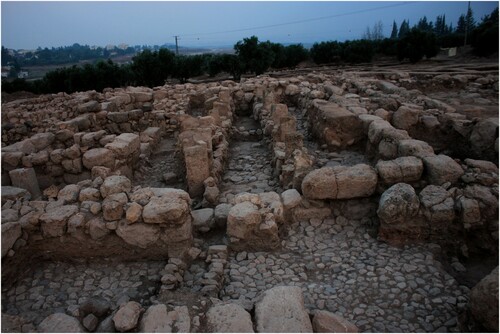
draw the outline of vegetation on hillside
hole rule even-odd
[[[270,69],[293,68],[303,61],[310,59],[317,64],[334,63],[370,63],[375,55],[395,57],[401,61],[407,59],[414,64],[423,58],[435,57],[441,48],[463,46],[465,41],[472,46],[475,53],[480,56],[486,56],[498,52],[499,43],[498,8],[489,15],[484,16],[479,24],[475,23],[471,9],[459,18],[456,28],[446,22],[446,15],[438,16],[434,23],[423,17],[411,28],[408,20],[404,20],[399,26],[393,22],[390,38],[383,38],[381,22],[376,23],[372,29],[367,28],[363,39],[343,42],[329,41],[314,44],[309,51],[300,44],[286,46],[268,41],[261,42],[256,36],[245,38],[234,45],[235,54],[176,55],[165,47],[153,51],[148,49],[138,53],[132,59],[132,63],[119,66],[110,60],[100,60],[95,63],[58,69],[47,73],[42,79],[31,82],[20,79],[12,81],[2,81],[2,91],[11,92],[23,90],[35,93],[50,93],[92,90],[102,91],[105,87],[121,87],[129,85],[152,87],[162,85],[169,79],[176,79],[182,83],[191,78],[206,74],[212,77],[220,73],[229,73],[235,80],[239,80],[241,75],[249,73],[259,75]],[[48,49],[38,49],[35,56],[25,58],[22,62],[2,47],[2,64],[9,64],[15,71],[35,58],[40,64],[50,59]],[[59,48],[57,53],[61,56],[61,61],[91,57],[90,48],[76,44],[69,48]],[[99,48],[97,52],[106,52]],[[122,51],[128,52],[130,48]]]

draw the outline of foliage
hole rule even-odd
[[[420,30],[416,28],[412,28],[409,33],[406,34],[405,37],[400,40],[398,44],[398,58],[400,61],[407,58],[411,61],[409,62],[415,63],[420,60],[424,57],[429,58],[436,56],[439,50],[435,34],[431,32],[427,32]]]
[[[391,34],[390,38],[393,39],[397,39],[398,37],[398,30],[397,25],[395,21],[393,21],[393,25]]]
[[[265,42],[260,42],[256,36],[252,36],[249,38],[244,38],[243,41],[239,41],[235,44],[234,49],[241,63],[244,72],[252,72],[258,75],[262,74],[270,67],[274,60],[274,53],[272,49],[272,45],[269,41]]]
[[[471,39],[471,43],[474,49],[475,53],[481,56],[486,56],[498,52],[499,48],[499,13],[498,7],[489,15],[483,17],[482,21],[476,29],[472,32]]]
[[[398,38],[400,39],[404,37],[410,30],[409,21],[403,20],[399,29]]]

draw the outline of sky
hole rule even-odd
[[[196,1],[136,1],[66,1],[58,2],[36,1],[1,1],[1,46],[16,49],[34,49],[38,47],[54,47],[71,45],[75,43],[100,46],[124,44],[133,45],[161,45],[165,43],[175,43],[174,36],[179,36],[179,45],[188,47],[231,46],[243,38],[255,35],[260,39],[280,43],[311,43],[330,40],[360,39],[368,26],[372,27],[378,21],[382,22],[384,35],[389,37],[394,19],[399,26],[405,18],[412,26],[424,15],[433,22],[438,15],[446,14],[446,23],[453,23],[454,27],[460,15],[466,13],[468,3],[464,1],[415,1],[411,2],[389,1],[321,1],[238,1],[234,2]],[[498,1],[470,1],[477,22],[499,5]]]

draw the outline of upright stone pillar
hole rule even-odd
[[[16,169],[9,172],[9,174],[13,186],[16,187],[25,189],[31,193],[32,199],[36,199],[42,196],[41,192],[35,172],[33,168],[19,168],[21,169]]]
[[[186,168],[186,178],[188,186],[188,191],[191,198],[199,197],[203,196],[204,190],[204,180],[210,176],[210,161],[207,149],[207,144],[202,141],[198,141],[195,145],[186,147],[183,149]]]

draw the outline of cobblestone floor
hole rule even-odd
[[[277,285],[298,285],[303,289],[306,306],[309,310],[324,309],[339,314],[352,321],[364,332],[458,332],[456,315],[467,306],[469,288],[458,285],[455,279],[445,272],[425,245],[398,249],[379,242],[370,236],[367,222],[349,221],[340,217],[336,219],[316,220],[292,225],[281,251],[269,253],[263,252],[252,253],[242,252],[230,256],[225,278],[227,283],[221,293],[223,299],[238,299],[242,304],[249,303],[262,291]]]

